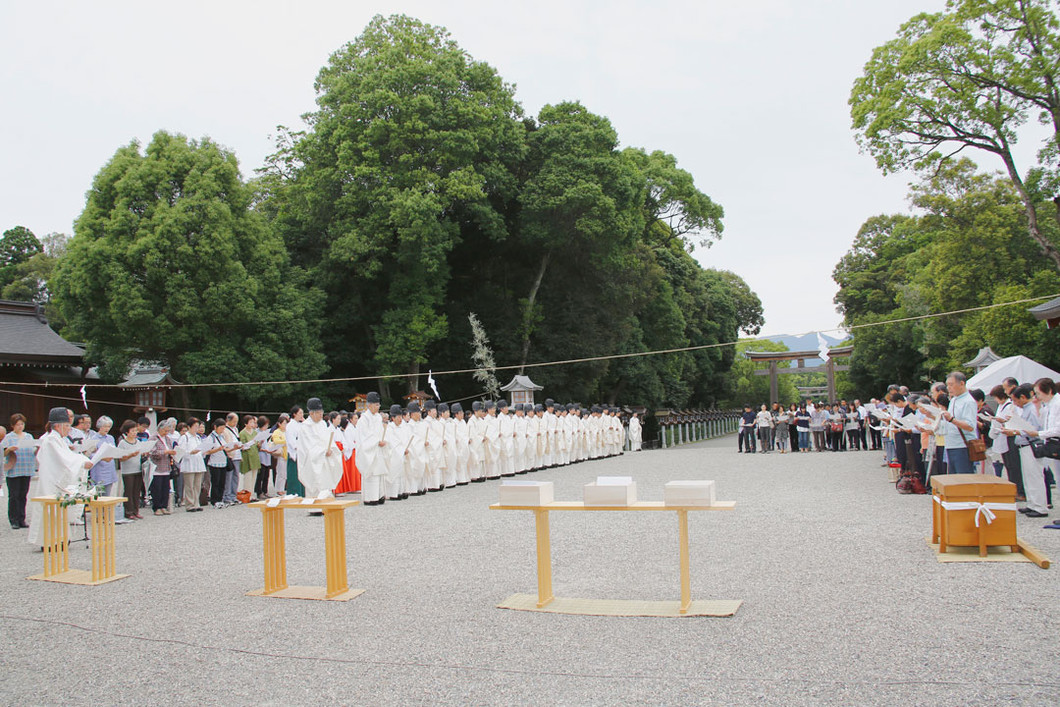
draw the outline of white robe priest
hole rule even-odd
[[[306,498],[314,498],[324,491],[331,493],[342,478],[342,452],[336,443],[336,428],[323,420],[323,411],[314,409],[314,398],[307,405],[310,411],[310,418],[303,423],[299,433],[299,453],[298,476],[306,490]]]
[[[52,422],[52,430],[42,437],[37,455],[38,473],[30,488],[29,497],[54,497],[68,486],[77,484],[86,478],[91,464],[85,456],[72,451],[65,436],[69,426],[69,420],[65,408],[55,408],[49,418]],[[31,501],[30,517],[27,543],[39,547],[43,545],[43,504]],[[52,418],[60,418],[60,413],[55,411],[61,411],[61,423]]]

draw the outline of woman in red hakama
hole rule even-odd
[[[337,444],[343,451],[343,476],[334,491],[334,495],[357,492],[361,491],[361,475],[356,466],[356,451],[355,432],[356,416],[351,416],[342,439],[335,440]],[[349,455],[345,452],[348,446],[350,450]]]

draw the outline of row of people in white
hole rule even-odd
[[[357,464],[362,476],[364,503],[370,506],[459,485],[619,454],[625,441],[625,429],[615,410],[595,406],[589,410],[547,402],[537,406],[518,404],[511,413],[505,400],[473,403],[471,414],[467,416],[458,402],[450,406],[427,401],[423,412],[415,401],[405,410],[393,405],[386,423],[380,411],[378,394],[368,395],[368,408],[357,423],[358,449]]]

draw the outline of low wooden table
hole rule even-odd
[[[361,594],[364,589],[349,589],[346,560],[345,523],[345,509],[361,503],[356,500],[315,500],[312,505],[302,503],[302,498],[282,500],[277,506],[269,506],[267,501],[260,501],[249,504],[262,510],[263,525],[264,587],[247,593],[247,596],[343,601],[347,601]],[[322,511],[325,535],[326,587],[292,586],[287,585],[284,510]]]
[[[30,500],[42,504],[44,569],[42,574],[32,576],[27,579],[86,585],[99,585],[130,576],[116,573],[114,537],[115,537],[114,508],[119,503],[126,501],[126,497],[100,497],[90,500],[75,501],[74,504],[86,504],[91,514],[91,536],[92,572],[69,569],[69,526],[67,510],[56,497],[35,497]]]
[[[679,550],[681,597],[679,608],[680,614],[687,614],[692,604],[690,578],[690,564],[688,530],[688,511],[723,511],[735,509],[735,502],[717,501],[713,506],[684,506],[666,505],[660,501],[641,501],[625,506],[587,506],[580,502],[558,501],[543,505],[512,505],[490,504],[490,510],[511,510],[534,511],[536,524],[538,589],[537,609],[544,608],[555,600],[552,587],[552,576],[549,515],[550,511],[672,511],[677,513],[679,526]]]
[[[940,553],[946,552],[948,546],[978,546],[980,556],[987,556],[987,546],[1008,546],[1012,552],[1019,552],[1016,530],[1015,484],[990,474],[950,474],[930,477],[933,498],[932,543],[938,543]]]

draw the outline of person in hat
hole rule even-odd
[[[500,399],[497,403],[498,441],[499,453],[497,463],[497,470],[499,475],[509,477],[515,474],[514,462],[515,448],[515,427],[513,418],[508,413],[508,402],[504,399]]]
[[[429,442],[429,434],[427,426],[422,417],[422,413],[419,403],[414,400],[408,404],[407,409],[409,419],[406,423],[412,438],[410,446],[407,486],[410,495],[423,495],[427,493],[427,446]]]
[[[497,417],[496,401],[487,401],[484,405],[486,414],[484,418],[485,426],[485,449],[486,453],[485,462],[485,475],[487,479],[495,479],[500,478],[500,462],[502,453],[501,444],[501,433],[499,421]]]
[[[311,398],[306,402],[310,417],[302,425],[299,437],[299,479],[305,488],[307,498],[316,498],[323,494],[331,497],[342,476],[342,452],[336,443],[335,434],[335,427],[325,420],[322,402],[317,398]]]
[[[433,492],[441,491],[443,487],[443,476],[447,463],[445,455],[446,449],[446,427],[439,415],[437,403],[432,399],[425,402],[426,417],[422,423],[425,429],[426,449],[426,480],[427,490]]]
[[[553,400],[550,398],[544,402],[544,413],[542,417],[542,432],[544,439],[544,444],[542,456],[542,467],[547,468],[554,466],[553,457],[555,446],[556,421],[555,416],[555,405]]]
[[[528,421],[525,414],[525,403],[515,403],[515,414],[513,419],[514,433],[514,471],[518,474],[524,474],[528,471],[527,460],[528,438]]]
[[[387,492],[387,500],[403,500],[409,497],[410,490],[407,486],[410,475],[408,470],[409,466],[410,446],[412,442],[411,429],[406,420],[405,414],[400,405],[395,404],[390,407],[386,434],[388,439],[389,457]]]
[[[470,463],[470,440],[468,424],[461,403],[452,403],[451,410],[454,426],[454,433],[451,439],[455,440],[456,462],[455,481],[456,485],[467,485],[470,481],[469,467]]]
[[[642,450],[642,426],[637,412],[633,412],[630,418],[628,428],[631,450],[634,452]]]
[[[288,455],[287,464],[287,477],[285,485],[286,493],[299,496],[305,496],[305,489],[299,478],[300,441],[302,428],[305,423],[305,412],[303,406],[296,405],[291,408],[290,417],[285,434]]]
[[[41,438],[36,457],[37,463],[37,476],[31,484],[29,497],[49,496],[54,497],[63,492],[66,487],[78,484],[87,479],[89,470],[92,465],[88,458],[69,449],[67,437],[70,429],[70,419],[66,407],[54,407],[49,412],[49,432]],[[33,503],[30,510],[30,520],[27,540],[29,544],[39,547],[43,545],[43,526],[44,518],[42,503]],[[65,516],[68,508],[62,510]]]
[[[371,392],[366,395],[367,408],[360,416],[356,424],[356,435],[358,447],[357,465],[362,477],[362,497],[364,505],[377,505],[381,503],[386,490],[384,486],[388,471],[388,451],[382,418],[379,413],[380,397],[377,392]]]
[[[438,415],[443,427],[443,448],[444,464],[442,478],[442,488],[451,488],[456,486],[457,468],[456,421],[452,417],[449,405],[443,402],[438,404]]]
[[[487,456],[486,437],[485,407],[481,401],[473,401],[472,406],[472,417],[468,420],[469,442],[469,471],[470,481],[478,483],[485,480],[486,456]]]
[[[528,430],[531,435],[531,443],[533,458],[531,468],[536,471],[544,468],[544,459],[545,439],[544,406],[541,404],[535,404],[533,411],[534,412],[532,423],[528,424]]]

